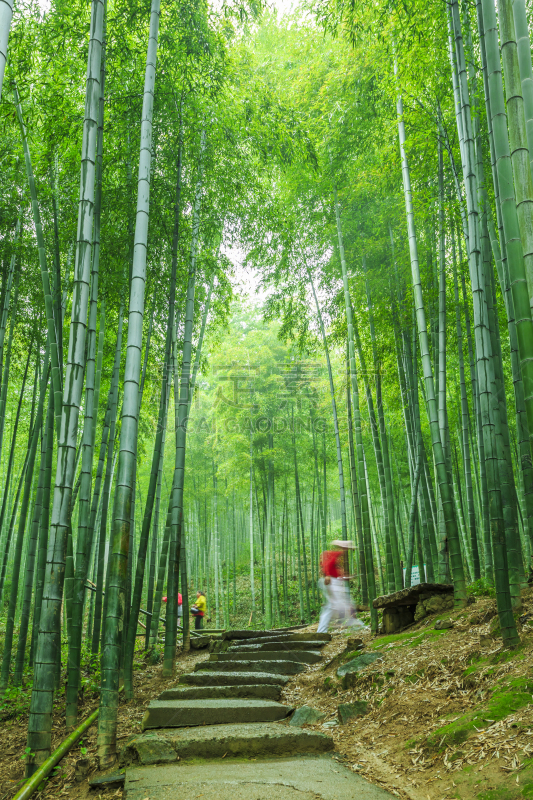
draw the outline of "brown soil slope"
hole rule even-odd
[[[356,674],[350,687],[345,689],[336,674],[338,666],[360,655],[347,646],[347,634],[336,634],[324,653],[331,663],[314,667],[288,684],[284,691],[284,699],[297,707],[305,704],[327,713],[325,720],[310,727],[331,732],[344,762],[373,782],[402,797],[417,800],[456,798],[463,800],[514,800],[533,797],[533,627],[529,627],[529,612],[533,621],[533,592],[524,591],[520,630],[522,644],[515,652],[503,651],[499,638],[493,638],[497,625],[495,600],[482,597],[462,611],[428,618],[398,635],[372,637],[365,633],[365,652],[379,653],[382,657]],[[338,704],[364,700],[368,702],[368,713],[352,722],[335,725]],[[434,629],[437,619],[452,619],[455,627],[440,631]]]

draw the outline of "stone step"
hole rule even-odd
[[[303,641],[280,640],[271,642],[269,641],[258,643],[235,644],[229,647],[225,652],[229,654],[231,653],[246,652],[293,651],[307,650],[308,651],[312,650],[316,651],[317,646],[323,646],[312,641]]]
[[[258,698],[272,700],[279,700],[281,693],[281,685],[258,684],[240,685],[232,684],[228,686],[178,686],[164,691],[159,695],[158,700],[178,700],[182,699],[221,698]]]
[[[283,634],[292,632],[296,632],[308,626],[305,625],[300,625],[291,627],[265,630],[252,630],[248,629],[240,630],[232,630],[226,631],[223,635],[224,639],[241,639],[258,638],[268,636],[273,636],[277,634]]]
[[[233,658],[223,661],[206,661],[195,665],[195,671],[201,671],[205,670],[214,671],[222,671],[226,672],[230,671],[233,664],[236,671],[250,672],[256,670],[260,672],[283,675],[294,675],[304,671],[305,667],[303,663],[287,659],[281,660],[236,660]],[[223,654],[212,654],[211,658],[216,655],[225,655]]]
[[[254,637],[250,639],[242,640],[233,639],[234,644],[229,647],[234,647],[239,644],[265,644],[268,642],[313,642],[313,647],[322,647],[326,644],[331,641],[331,633],[312,633],[281,633],[277,635]]]
[[[294,709],[290,707],[270,700],[252,699],[244,699],[232,700],[226,698],[222,699],[155,700],[150,702],[142,722],[142,730],[158,728],[187,727],[202,725],[213,725],[241,723],[271,722],[283,719]]]
[[[177,798],[202,798],[206,800],[254,800],[266,798],[270,800],[352,800],[393,800],[394,796],[385,790],[368,782],[365,778],[344,766],[331,756],[304,755],[299,757],[275,758],[249,761],[224,759],[224,761],[172,764],[155,767],[145,766],[127,768],[125,784],[126,800],[173,800]]]
[[[150,765],[174,762],[186,758],[202,759],[236,757],[286,756],[300,754],[317,754],[332,750],[334,746],[332,738],[324,734],[274,723],[261,723],[249,724],[243,723],[236,725],[219,725],[191,728],[163,729],[138,735],[129,740],[120,754],[120,766],[127,766],[133,764]]]
[[[250,685],[277,685],[284,686],[290,679],[290,675],[280,674],[274,674],[264,671],[253,671],[252,669],[245,671],[236,670],[220,671],[211,671],[207,670],[198,671],[180,676],[179,683],[197,686],[231,686],[237,684],[241,686]],[[243,667],[241,662],[238,667]],[[257,667],[257,663],[252,666]]]
[[[286,660],[306,664],[312,664],[317,663],[323,659],[319,651],[294,651],[288,650],[266,651],[261,650],[257,651],[251,651],[237,651],[221,653],[212,653],[207,663],[220,662],[231,663],[229,662],[237,663],[243,661],[281,661]]]

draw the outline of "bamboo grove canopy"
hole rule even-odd
[[[183,596],[182,649],[189,649],[189,605],[202,588],[215,625],[271,626],[317,620],[319,556],[332,539],[355,540],[350,562],[356,600],[369,608],[372,633],[380,625],[373,599],[417,582],[453,583],[455,606],[466,605],[469,593],[495,593],[502,643],[515,647],[522,589],[530,577],[533,534],[533,74],[528,10],[524,0],[377,3],[310,0],[285,15],[257,3],[151,2],[0,0],[0,611],[2,651],[0,691],[28,690],[28,776],[50,755],[54,702],[65,704],[67,732],[77,727],[80,687],[91,685],[99,698],[98,755],[102,768],[116,760],[118,692],[122,675],[126,697],[134,697],[134,659],[146,648],[171,677],[177,653],[178,589]]]

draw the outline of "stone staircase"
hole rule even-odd
[[[130,739],[121,755],[121,765],[126,766],[125,793],[127,800],[170,800],[190,796],[213,800],[313,800],[323,797],[327,800],[375,800],[392,796],[368,783],[325,755],[334,748],[333,739],[323,733],[282,724],[294,708],[279,702],[282,689],[291,678],[321,660],[320,650],[331,638],[329,634],[307,633],[291,628],[269,631],[229,631],[216,643],[208,661],[197,664],[194,672],[180,677],[179,685],[165,691],[149,705],[142,723],[143,733]]]

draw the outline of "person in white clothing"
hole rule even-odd
[[[342,627],[352,627],[365,628],[364,624],[355,616],[355,609],[350,598],[348,579],[344,571],[344,555],[348,549],[354,549],[354,544],[349,541],[341,541],[337,540],[331,543],[339,549],[326,551],[322,554],[320,564],[323,575],[319,581],[319,586],[324,596],[325,602],[321,611],[317,633],[323,633],[327,632],[332,621],[340,623]]]

